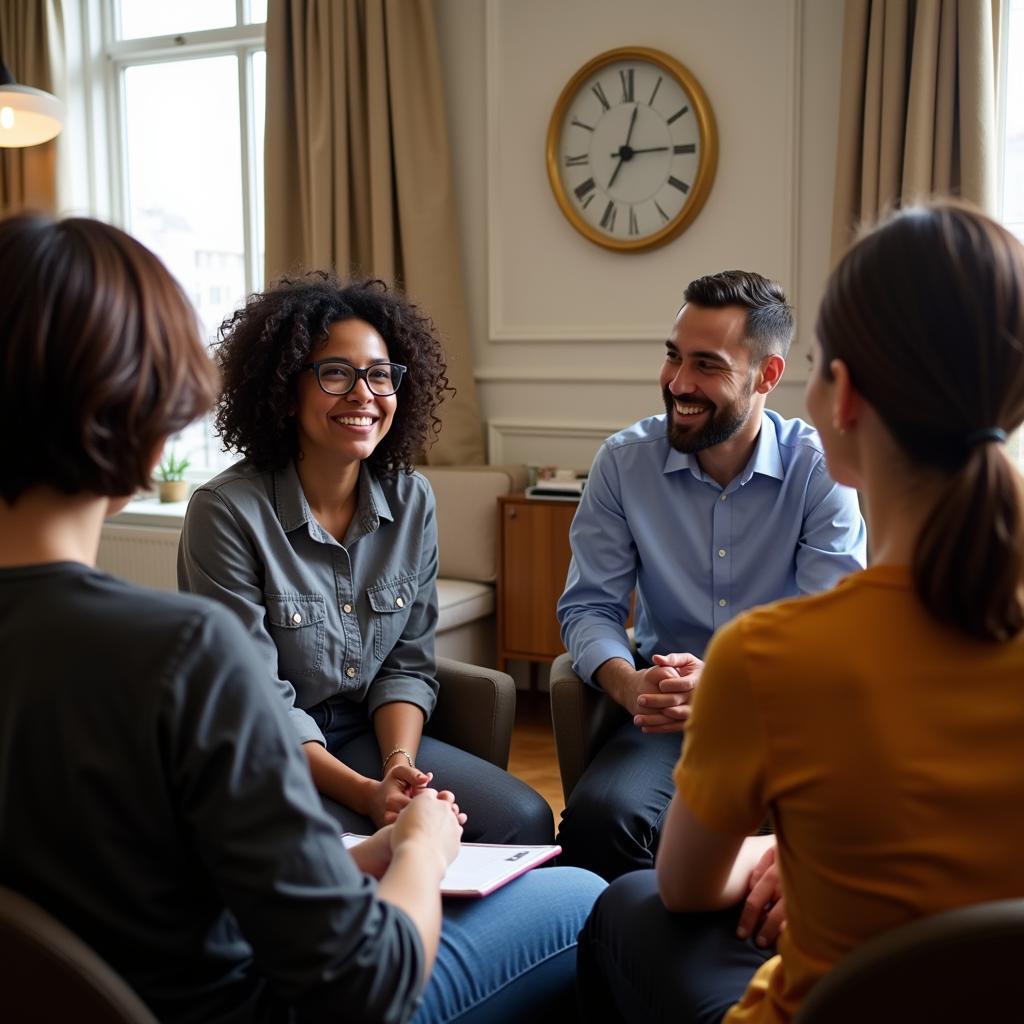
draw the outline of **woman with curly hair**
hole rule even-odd
[[[443,351],[429,318],[378,280],[343,283],[321,272],[282,280],[224,321],[217,356],[224,380],[216,421],[226,446],[245,458],[196,491],[188,508],[179,551],[179,587],[213,597],[235,611],[261,647],[307,756],[315,783],[330,810],[349,831],[364,833],[388,824],[432,778],[456,795],[469,816],[467,840],[542,844],[554,839],[551,809],[533,789],[487,762],[422,734],[436,699],[434,643],[438,557],[434,498],[428,483],[411,468],[440,428],[435,411],[448,388]]]

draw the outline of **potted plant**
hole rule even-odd
[[[188,495],[188,484],[184,477],[185,470],[190,466],[189,458],[177,458],[173,448],[164,457],[157,468],[159,501],[166,503],[184,501]]]

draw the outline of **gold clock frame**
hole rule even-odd
[[[560,209],[572,226],[587,239],[607,249],[620,252],[639,252],[659,248],[679,236],[694,220],[702,208],[711,190],[717,169],[718,153],[717,130],[713,112],[706,94],[698,81],[686,67],[666,53],[652,48],[629,46],[602,52],[582,66],[564,87],[555,105],[549,124],[546,143],[546,163],[549,182]],[[696,175],[686,203],[677,215],[655,234],[635,241],[610,238],[597,231],[580,216],[568,195],[561,176],[558,158],[558,145],[564,120],[577,89],[587,77],[608,64],[631,59],[653,63],[675,79],[691,98],[699,132],[701,157]]]

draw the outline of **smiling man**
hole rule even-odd
[[[563,639],[581,679],[612,697],[630,716],[595,757],[570,796],[561,824],[562,862],[585,866],[610,880],[630,870],[652,867],[663,817],[673,792],[672,772],[711,633],[745,609],[785,597],[824,590],[865,563],[865,529],[854,492],[829,479],[818,434],[807,423],[764,410],[767,396],[779,384],[794,331],[793,314],[780,285],[752,272],[726,271],[691,282],[670,334],[659,382],[667,412],[644,419],[606,440],[597,454],[570,535],[573,556],[558,613]],[[624,627],[635,589],[635,652]]]

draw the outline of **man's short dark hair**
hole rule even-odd
[[[795,323],[793,311],[780,284],[754,272],[729,270],[695,279],[686,288],[683,301],[710,308],[720,308],[736,305],[747,310],[745,337],[751,351],[752,361],[759,362],[771,353],[786,356],[795,332]]]
[[[0,222],[0,441],[0,498],[13,505],[27,490],[45,485],[63,493],[121,497],[149,484],[151,464],[163,439],[186,426],[214,402],[218,378],[200,336],[197,318],[183,291],[153,252],[117,228],[84,217],[56,221],[47,216],[22,214]]]

